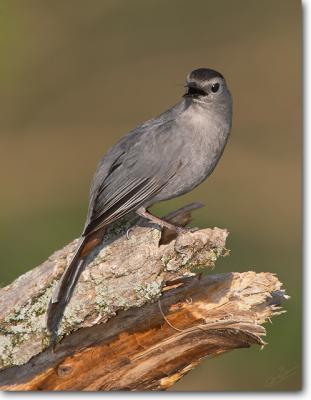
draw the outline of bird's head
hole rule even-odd
[[[231,96],[225,80],[223,76],[218,72],[214,70],[205,68],[201,68],[194,70],[188,74],[186,81],[187,92],[184,95],[184,97],[192,101],[209,105],[214,104],[231,104]]]

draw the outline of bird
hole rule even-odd
[[[158,116],[141,124],[121,138],[104,156],[99,162],[90,187],[89,204],[85,225],[74,254],[52,294],[47,311],[47,330],[55,337],[63,312],[71,297],[87,256],[92,249],[101,242],[108,226],[128,214],[133,212],[152,222],[175,231],[179,234],[183,232],[185,228],[178,227],[151,214],[148,209],[156,203],[174,198],[189,192],[203,182],[213,171],[222,155],[230,133],[232,124],[232,97],[224,76],[215,70],[207,68],[198,68],[189,73],[186,78],[186,92],[178,103]]]

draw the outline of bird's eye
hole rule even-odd
[[[220,84],[218,83],[216,83],[211,86],[211,90],[214,94],[215,93],[219,90]]]

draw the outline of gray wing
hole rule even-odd
[[[145,124],[128,134],[108,152],[99,164],[91,186],[89,210],[83,235],[88,235],[100,228],[115,221],[130,212],[137,209],[152,198],[168,184],[181,166],[182,162],[180,155],[183,141],[172,125],[172,120],[159,123]]]

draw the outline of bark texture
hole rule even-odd
[[[77,242],[73,242],[51,256],[46,262],[18,278],[15,282],[0,290],[0,389],[5,390],[127,390],[166,389],[199,363],[202,358],[219,354],[240,347],[248,347],[253,344],[265,345],[261,337],[266,333],[262,324],[275,314],[283,312],[280,308],[280,303],[286,296],[277,277],[270,273],[246,272],[204,276],[193,274],[193,268],[213,268],[218,257],[227,255],[225,244],[228,232],[218,228],[200,230],[186,233],[176,238],[172,232],[162,232],[155,226],[131,219],[122,221],[110,228],[103,242],[89,256],[88,264],[79,281],[59,329],[59,342],[54,350],[49,345],[49,336],[45,326],[45,314],[51,293],[73,253]],[[190,221],[190,211],[200,205],[190,205],[166,217],[170,220],[183,226]],[[125,233],[133,223],[137,223],[127,239]]]

